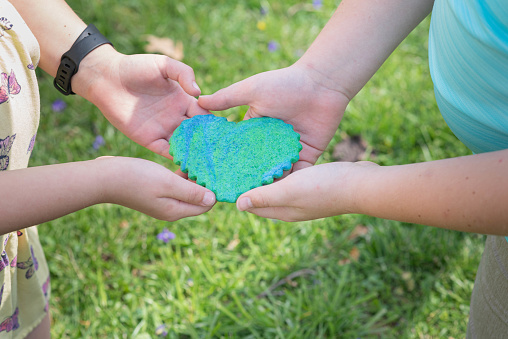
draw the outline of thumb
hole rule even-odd
[[[241,211],[249,211],[255,209],[275,207],[288,205],[288,194],[285,188],[284,180],[264,186],[259,187],[242,194],[237,200],[237,209]]]
[[[182,177],[175,175],[173,183],[173,188],[168,197],[193,205],[210,207],[214,205],[216,201],[215,194],[211,191],[197,184],[187,180]]]
[[[251,91],[252,85],[252,78],[248,78],[239,82],[238,82],[218,91],[211,95],[200,96],[198,99],[198,103],[202,108],[213,111],[222,111],[233,107],[245,105],[249,105],[253,98],[253,91]]]
[[[193,69],[189,66],[183,63],[165,56],[161,56],[157,59],[160,71],[164,78],[172,80],[177,81],[186,93],[192,96],[197,96],[201,94],[201,91],[195,80],[195,75]]]

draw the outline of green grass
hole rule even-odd
[[[156,338],[156,327],[165,324],[170,338],[417,338],[464,337],[473,282],[483,247],[482,236],[353,215],[296,223],[277,222],[238,212],[233,204],[221,203],[205,215],[169,223],[155,220],[136,212],[113,205],[96,206],[40,226],[40,233],[52,274],[52,333],[54,338]],[[69,2],[87,23],[94,23],[123,53],[143,53],[145,33],[182,41],[185,49],[185,62],[193,67],[203,93],[207,94],[256,73],[291,65],[310,44],[336,8],[338,1],[324,1],[324,5],[318,12],[312,9],[311,1],[161,1],[70,0]],[[332,147],[346,135],[361,135],[368,143],[374,160],[383,165],[410,163],[470,154],[447,128],[436,106],[427,63],[427,20],[411,34],[349,106],[342,124],[320,162],[331,161]],[[50,77],[40,72],[42,118],[31,166],[90,159],[103,155],[140,156],[176,169],[169,161],[138,146],[110,126],[98,110],[79,97],[63,98],[52,86]],[[155,238],[166,227],[177,235],[168,245]],[[367,226],[368,234],[351,240],[347,237],[358,224]],[[62,97],[69,106],[61,113],[51,111],[51,102]],[[246,106],[218,113],[239,120],[246,110]],[[107,143],[97,151],[91,147],[96,135],[102,135]],[[267,51],[267,42],[276,40],[281,48],[273,53]],[[358,250],[359,260],[347,262],[351,252]],[[263,32],[255,27],[261,19],[267,24]],[[266,17],[260,14],[261,5],[269,9]]]

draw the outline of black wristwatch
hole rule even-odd
[[[76,94],[72,92],[71,81],[72,76],[78,72],[80,62],[84,59],[84,57],[96,48],[104,44],[108,44],[113,45],[107,38],[103,36],[93,24],[90,24],[80,35],[68,51],[62,55],[60,64],[55,78],[53,83],[54,83],[55,88],[65,95]]]

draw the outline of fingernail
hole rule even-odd
[[[212,206],[215,202],[215,195],[211,192],[206,192],[203,198],[202,203],[205,206]]]
[[[248,197],[242,197],[238,202],[238,208],[240,211],[244,211],[249,209],[253,207],[253,205],[251,199]]]
[[[200,91],[201,91],[198,85],[195,81],[193,81],[192,86],[196,89]]]

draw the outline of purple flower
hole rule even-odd
[[[267,49],[268,47],[268,51],[272,53],[278,50],[279,49],[279,45],[276,41],[272,40],[268,43]]]
[[[267,8],[263,6],[261,6],[260,9],[260,13],[263,17],[264,16],[268,13],[268,8]]]
[[[177,236],[172,232],[171,232],[166,228],[164,228],[162,232],[157,235],[157,239],[160,240],[165,241],[163,242],[167,243],[171,240],[172,240]]]
[[[52,104],[52,110],[55,112],[59,112],[63,111],[66,107],[67,106],[65,102],[64,101],[60,99],[56,99]]]
[[[323,6],[322,0],[313,0],[312,4],[313,4],[314,9],[318,10],[319,9]]]
[[[96,150],[97,150],[106,143],[104,139],[101,135],[97,135],[93,144],[93,148]]]
[[[155,331],[155,334],[160,337],[166,337],[168,333],[166,325],[162,324],[163,325],[158,326]]]

